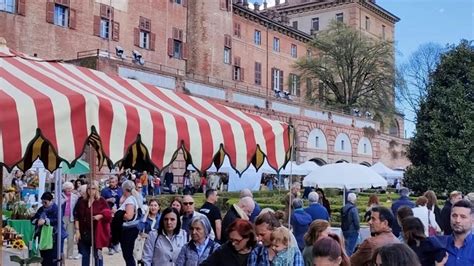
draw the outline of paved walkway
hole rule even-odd
[[[120,266],[125,265],[123,258],[121,253],[117,253],[113,255],[108,255],[108,249],[104,248],[103,251],[104,262],[104,266],[110,266],[108,265],[116,266]],[[81,259],[77,260],[66,260],[65,266],[81,266]],[[92,262],[92,258],[91,261],[91,265],[93,265]]]

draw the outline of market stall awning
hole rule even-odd
[[[49,170],[57,168],[60,162],[74,163],[82,154],[86,145],[90,143],[98,152],[99,159],[110,167],[117,165],[132,167],[140,160],[147,160],[160,169],[168,165],[176,158],[178,150],[183,149],[186,161],[201,170],[209,168],[213,162],[222,163],[225,153],[233,166],[240,172],[253,163],[258,169],[265,158],[272,167],[278,169],[284,165],[288,158],[290,147],[290,129],[288,124],[267,119],[203,99],[190,96],[136,81],[65,63],[36,59],[13,51],[0,43],[0,163],[9,169],[16,165],[22,168],[28,168],[36,158],[40,158]]]

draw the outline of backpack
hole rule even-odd
[[[344,213],[344,208],[341,209],[341,230],[344,231],[348,231],[350,228],[351,221],[349,221],[348,216],[349,216],[351,211],[354,207],[352,204]]]

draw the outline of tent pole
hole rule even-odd
[[[343,206],[347,205],[346,204],[346,188],[344,185],[343,190]]]
[[[96,200],[94,199],[90,207],[91,213],[91,217],[90,221],[91,225],[91,249],[92,265],[95,265],[96,263],[96,257],[94,256],[95,252],[95,236],[94,231],[93,212],[93,202]],[[94,180],[93,176],[96,176],[92,174],[90,174],[90,181],[88,187],[91,186],[92,186]],[[100,192],[99,191],[99,188],[97,188],[96,193]],[[89,199],[87,204],[89,204],[90,199]],[[90,197],[89,193],[88,196],[86,197]],[[85,192],[88,193],[90,192]]]
[[[292,200],[292,192],[291,194],[292,186],[292,181],[293,177],[292,170],[292,165],[290,165],[291,169],[290,167],[289,186],[290,189],[289,194],[289,198],[288,217],[288,228],[291,228],[291,220]],[[291,134],[289,134],[293,136],[291,151],[290,156],[290,164],[294,160],[296,147],[295,148],[296,143],[295,130],[293,126],[291,126],[290,129]]]
[[[62,187],[62,180],[61,171],[62,173],[61,167],[54,171],[54,175],[56,182],[55,192],[57,205],[58,207],[58,215],[57,236],[57,241],[56,239],[57,247],[57,265],[61,265],[63,264],[62,257],[62,210],[61,201],[62,193],[61,195]]]

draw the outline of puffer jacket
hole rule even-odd
[[[199,256],[196,246],[192,240],[182,247],[181,252],[180,252],[176,261],[176,266],[196,266],[201,264],[205,260],[216,250],[220,247],[220,244],[209,239],[208,243],[205,248],[201,256]]]

